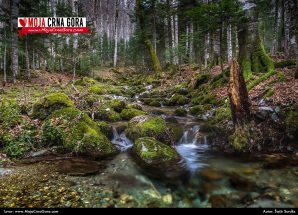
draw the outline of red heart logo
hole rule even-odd
[[[23,27],[27,26],[26,25],[26,18],[22,19],[19,19],[19,22],[22,26]]]

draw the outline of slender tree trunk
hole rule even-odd
[[[276,54],[276,53],[278,49],[278,40],[277,42],[278,38],[279,22],[279,0],[275,0],[275,15],[274,17],[275,21],[273,34],[273,38],[271,52],[272,55]]]
[[[7,82],[7,74],[6,70],[7,71],[6,69],[7,65],[6,66],[7,62],[7,58],[6,60],[7,56],[7,52],[6,37],[6,32],[5,30],[4,37],[4,50],[3,65],[4,75],[3,80],[4,86]]]
[[[33,49],[32,54],[32,62],[31,66],[33,71],[35,70],[35,62],[36,64],[35,59],[35,54]]]
[[[243,75],[241,71],[238,63],[236,60],[232,60],[230,66],[230,79],[228,89],[228,93],[230,100],[232,115],[234,124],[241,127],[250,119],[250,115],[251,111],[250,109],[251,105],[249,99],[248,93]]]
[[[169,32],[169,21],[167,17],[164,20],[165,24],[164,27],[164,31],[165,49],[167,53],[170,49],[170,45]],[[170,64],[171,60],[169,56],[165,56],[166,60],[165,60],[167,64]]]
[[[26,63],[27,77],[29,81],[31,79],[30,70],[29,54],[28,51],[28,39],[26,36],[25,47],[25,55]]]
[[[190,27],[190,35],[189,50],[189,61],[192,63],[194,59],[194,27],[193,22],[191,22]]]
[[[295,46],[296,52],[296,64],[295,79],[298,79],[298,4],[296,0],[292,0],[293,2],[293,4],[294,8],[293,6],[294,11],[293,9],[295,20],[294,19],[295,23],[295,29],[294,27],[295,31],[295,36],[296,44],[295,42],[296,48]]]
[[[161,69],[160,62],[152,44],[146,32],[145,25],[145,21],[143,9],[142,2],[141,0],[136,0],[136,12],[138,19],[144,42],[148,50],[152,60],[154,69],[156,75],[160,73],[161,71]]]
[[[233,50],[232,35],[232,26],[233,25],[229,24],[227,30],[227,45],[228,61],[230,62],[233,58]]]
[[[19,4],[20,0],[12,0],[11,4],[11,34],[12,32],[11,39],[11,49],[12,55],[11,53],[12,59],[12,67],[13,79],[13,83],[16,83],[16,78],[18,74],[18,63],[19,65],[18,58],[18,44],[17,27],[18,23],[17,22],[19,14]]]
[[[118,0],[116,0],[115,11],[115,24],[114,22],[115,26],[114,31],[115,32],[114,39],[115,44],[114,49],[114,60],[113,64],[115,68],[117,65],[118,49],[118,24],[119,8],[119,4]]]
[[[206,36],[205,34],[205,49],[204,54],[205,68],[209,67],[208,66],[208,62],[210,57],[210,33],[208,32]]]
[[[290,53],[290,35],[291,19],[291,15],[290,0],[284,0],[285,15],[285,36],[284,43],[285,53],[286,57],[289,57]]]

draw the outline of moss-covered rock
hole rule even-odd
[[[175,86],[175,92],[182,95],[187,95],[189,92],[189,84],[185,82],[183,83],[182,83],[178,85]]]
[[[199,74],[196,79],[195,88],[197,88],[206,83],[209,81],[210,75],[208,74]]]
[[[105,157],[113,155],[117,153],[117,149],[116,148],[101,131],[97,124],[89,118],[86,114],[75,108],[69,107],[56,111],[49,116],[43,126],[43,138],[45,142],[51,145],[56,145],[62,150],[67,152],[71,152],[96,158]]]
[[[159,117],[143,116],[138,116],[130,120],[128,127],[126,131],[127,135],[130,139],[135,140],[142,137],[153,137],[158,140],[164,143],[171,145],[175,143],[174,136],[173,138],[173,133],[167,128],[165,120]]]
[[[62,93],[53,93],[51,94],[46,96],[37,101],[33,106],[32,116],[35,118],[44,119],[48,117],[51,113],[57,110],[67,107],[72,107],[74,104],[69,98],[66,94]]]
[[[140,110],[142,111],[143,109],[141,105],[137,104],[129,104],[128,103],[127,108],[131,108],[135,109]]]
[[[196,97],[195,96],[192,100],[192,104],[195,105],[207,105],[205,104],[213,105],[217,105],[219,102],[215,96],[210,93],[205,93],[203,94],[204,93],[200,94]]]
[[[111,107],[114,110],[118,113],[122,113],[121,112],[125,107],[126,109],[126,105],[125,101],[117,99],[112,99],[114,100],[110,100],[104,103],[106,104],[103,105]]]
[[[12,100],[6,99],[4,98],[0,103],[0,128],[4,129],[8,129],[17,125],[21,120],[21,112],[20,108],[17,103],[16,100]]]
[[[123,109],[120,115],[123,120],[129,120],[137,116],[145,115],[146,113],[144,111],[135,109],[133,108],[126,108],[128,109]]]
[[[179,94],[174,94],[170,99],[164,102],[164,105],[169,106],[173,106],[178,105],[182,106],[188,104],[190,101],[187,97]]]
[[[190,113],[193,115],[200,115],[209,110],[212,109],[212,106],[208,104],[204,105],[197,105],[190,108]]]
[[[90,92],[96,94],[100,95],[104,93],[104,91],[103,87],[97,84],[90,86],[89,89]]]
[[[94,114],[94,119],[99,120],[110,122],[116,122],[121,120],[121,118],[120,114],[115,111],[111,108],[100,107]]]
[[[134,155],[146,165],[150,166],[161,165],[161,166],[165,165],[169,165],[172,163],[176,163],[180,161],[180,158],[177,152],[172,148],[158,141],[154,138],[144,137],[145,138],[140,138],[136,140],[133,149]]]
[[[187,115],[187,110],[186,110],[183,108],[179,108],[175,110],[175,114],[178,116],[181,116],[182,117]]]
[[[74,83],[74,85],[79,86],[87,86],[94,85],[96,82],[94,79],[86,77],[83,78],[78,80]]]
[[[107,122],[101,121],[97,122],[96,123],[102,133],[110,139],[112,139],[113,135],[113,130],[112,126],[110,126]]]

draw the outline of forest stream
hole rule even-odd
[[[182,159],[178,165],[182,167],[182,171],[176,174],[172,172],[168,178],[161,177],[159,173],[147,172],[146,168],[142,168],[131,155],[132,142],[119,127],[120,123],[113,124],[113,135],[112,142],[122,152],[113,158],[98,162],[87,160],[83,158],[46,156],[24,159],[11,168],[0,168],[1,189],[10,189],[14,191],[3,197],[6,205],[13,207],[33,207],[37,206],[56,207],[184,207],[298,207],[297,185],[298,167],[293,164],[297,161],[285,157],[271,156],[251,157],[213,152],[208,148],[206,136],[200,132],[200,126],[202,122],[197,121],[194,117],[188,115],[184,117],[175,117],[177,125],[183,127],[183,136],[175,145],[176,151],[180,154]],[[164,113],[171,113],[175,109],[167,108],[154,108],[145,105],[143,109],[150,113],[157,113],[164,109],[162,116],[168,123],[172,123],[173,119]],[[282,169],[279,161],[283,160]]]

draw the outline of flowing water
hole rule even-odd
[[[114,126],[112,142],[122,152],[112,159],[98,162],[91,162],[81,159],[75,159],[43,162],[42,170],[54,168],[60,176],[53,176],[50,181],[56,180],[55,177],[64,176],[60,180],[66,183],[62,188],[53,189],[60,194],[66,193],[63,189],[75,190],[79,197],[80,205],[76,204],[64,197],[66,206],[95,207],[298,207],[298,172],[297,161],[284,156],[273,156],[249,157],[245,155],[236,155],[211,152],[208,146],[208,139],[200,131],[200,124],[192,117],[176,117],[177,126],[183,126],[184,130],[183,136],[174,147],[183,159],[180,164],[186,171],[184,176],[174,181],[163,179],[157,179],[151,175],[147,174],[146,170],[140,167],[130,154],[130,150],[134,143],[126,137],[125,132],[120,132]],[[28,165],[23,165],[8,169],[0,169],[0,182],[5,184],[7,180],[4,175],[20,171],[36,176],[35,170],[39,164],[35,163]],[[36,196],[35,191],[29,191],[27,182],[22,182],[28,191],[26,195]],[[171,110],[164,110],[163,117],[167,119]],[[44,199],[43,206],[52,206],[48,199]],[[37,185],[43,188],[43,180],[37,181]]]

